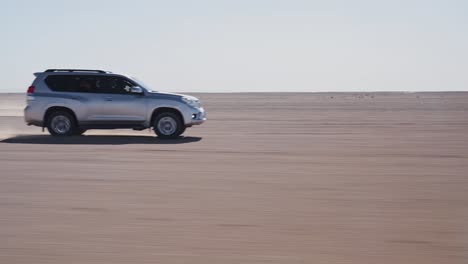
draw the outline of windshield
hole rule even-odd
[[[146,83],[135,77],[128,77],[133,80],[141,87],[145,89],[149,92],[157,92],[157,91],[151,88],[152,87],[146,84]]]

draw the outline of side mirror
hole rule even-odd
[[[135,86],[136,87],[131,87],[130,89],[130,93],[133,94],[143,94],[143,89],[141,87]]]

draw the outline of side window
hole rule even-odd
[[[96,93],[97,91],[97,76],[89,76],[79,75],[81,76],[76,75],[78,76],[73,76],[73,82],[76,88],[77,93],[78,92],[85,93]]]
[[[111,93],[110,88],[110,79],[107,77],[101,76],[97,76],[96,79],[96,89],[98,93]]]
[[[114,76],[90,75],[50,75],[45,80],[46,83],[52,91],[63,92],[97,93],[118,94],[130,94],[130,88],[136,86],[134,82],[128,79],[122,77]]]
[[[74,92],[89,93],[93,93],[97,92],[97,76],[75,75],[49,75],[45,80],[46,84],[51,90],[59,92]]]
[[[46,85],[53,91],[60,92],[74,92],[76,87],[73,85],[73,81],[72,76],[66,75],[49,75],[45,80]]]
[[[136,84],[132,82],[133,81],[121,77],[101,76],[99,79],[99,84],[98,88],[99,92],[103,93],[118,94],[129,94],[130,92],[130,88],[136,86]]]

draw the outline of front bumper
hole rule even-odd
[[[190,120],[187,125],[191,126],[192,125],[199,125],[203,123],[207,120],[205,111],[203,108],[199,108],[197,109],[193,109],[193,110],[190,116]]]

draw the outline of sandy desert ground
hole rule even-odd
[[[27,127],[22,120],[23,95],[5,94],[0,97],[0,263],[81,263],[163,263],[176,264],[300,263],[461,264],[468,263],[468,93],[379,93],[259,94],[195,94],[205,102],[209,120],[206,124],[187,130],[185,137],[174,141],[159,141],[150,131],[91,131],[84,136],[65,139],[53,139],[36,127]]]

